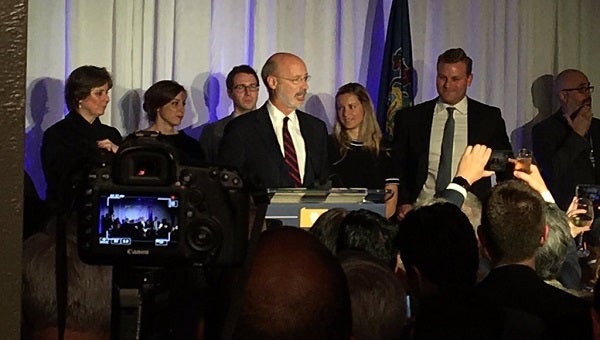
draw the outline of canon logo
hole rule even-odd
[[[149,250],[141,250],[131,249],[127,249],[127,254],[130,255],[149,255]]]

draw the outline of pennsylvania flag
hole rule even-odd
[[[412,50],[409,19],[408,0],[393,0],[387,31],[379,89],[377,115],[380,126],[385,126],[385,133],[391,139],[394,128],[393,126],[395,113],[400,109],[408,106],[412,106],[413,99],[412,78],[413,69],[412,66]]]

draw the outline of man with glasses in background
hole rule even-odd
[[[584,72],[574,69],[568,69],[563,71],[556,77],[554,89],[560,103],[560,109],[554,114],[533,127],[532,133],[533,151],[545,181],[560,208],[566,210],[571,203],[577,184],[600,184],[600,120],[593,117],[591,95],[594,89]]]
[[[269,97],[265,104],[257,110],[249,112],[231,121],[226,127],[219,151],[218,163],[235,167],[240,170],[245,179],[245,184],[251,189],[303,187],[312,187],[326,181],[329,171],[327,152],[327,131],[325,123],[319,119],[298,109],[304,103],[308,88],[309,76],[304,61],[297,56],[289,53],[276,53],[267,60],[261,71],[261,77],[267,89]]]
[[[259,79],[254,69],[248,65],[240,65],[234,67],[227,76],[226,80],[227,94],[233,102],[233,112],[229,115],[205,126],[202,131],[199,140],[207,160],[210,162],[216,162],[218,158],[218,151],[219,145],[224,133],[225,126],[234,118],[251,111],[255,110],[259,92]]]

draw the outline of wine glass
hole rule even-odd
[[[529,149],[523,148],[521,149],[520,149],[517,155],[515,166],[515,170],[527,173],[531,173],[532,153]]]
[[[578,227],[586,227],[591,226],[594,218],[594,208],[591,200],[584,198],[577,198],[577,210],[585,210],[585,212],[581,212],[570,216],[570,219],[573,224]],[[590,252],[585,241],[583,239],[583,232],[577,236],[577,255],[581,258],[585,258],[589,256]]]

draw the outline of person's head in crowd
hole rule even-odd
[[[477,241],[471,225],[465,214],[461,212],[459,208],[449,203],[435,203],[435,204],[418,208],[408,213],[404,220],[400,222],[397,239],[397,244],[401,259],[406,269],[408,281],[412,292],[418,296],[427,296],[438,293],[448,292],[452,294],[464,291],[473,288],[476,282],[478,266],[478,252]]]
[[[183,118],[185,113],[185,107],[187,96],[187,92],[184,87],[175,81],[171,80],[163,80],[157,82],[147,89],[144,95],[143,109],[147,113],[147,117],[151,124],[148,130],[160,132],[164,134],[172,134],[176,133],[175,127],[181,124]]]
[[[481,208],[482,210],[481,202],[476,195],[471,192],[467,191],[467,194],[465,198],[463,203],[460,208],[461,210],[468,218],[473,227],[474,232],[476,232],[476,228],[480,225],[481,219]],[[451,203],[446,198],[440,197],[433,197],[428,199],[423,200],[419,200],[415,203],[414,208],[418,208],[432,205],[438,203]]]
[[[104,266],[93,266],[85,264],[78,257],[76,241],[67,237],[67,278],[68,292],[66,314],[65,339],[110,339],[111,295],[112,276],[110,267]],[[57,321],[57,307],[55,269],[56,242],[54,237],[38,232],[23,242],[23,281],[22,300],[24,337],[34,339],[56,339],[58,334]]]
[[[482,204],[478,197],[470,191],[467,191],[467,194],[463,203],[461,207],[461,211],[467,216],[472,225],[474,231],[476,234],[476,229],[481,223]]]
[[[290,53],[280,52],[269,57],[262,69],[261,73],[261,77],[266,86],[269,93],[269,100],[279,110],[286,115],[299,108],[304,102],[308,87],[308,82],[310,78],[305,64],[303,60],[297,56]]]
[[[371,256],[363,252],[357,252],[341,259],[341,264],[346,276],[350,293],[353,319],[352,333],[354,338],[363,340],[376,339],[398,339],[403,327],[407,322],[406,299],[406,290],[390,268]]]
[[[556,204],[545,204],[544,209],[546,221],[548,228],[548,235],[546,241],[542,247],[538,248],[535,254],[535,269],[538,276],[545,280],[552,280],[556,279],[565,260],[568,246],[572,239],[569,230],[568,218],[565,212],[560,209]]]
[[[463,203],[460,208],[460,209],[466,216],[471,224],[475,236],[477,240],[477,244],[479,249],[479,260],[478,281],[484,278],[489,272],[489,261],[485,256],[485,252],[482,248],[477,236],[477,228],[481,223],[481,215],[482,207],[481,202],[477,196],[471,192],[467,191],[467,194]],[[418,208],[435,204],[450,203],[447,199],[440,197],[434,197],[430,199],[419,201],[415,205],[415,209]],[[406,271],[399,259],[397,270]]]
[[[483,203],[482,214],[482,224],[478,229],[479,240],[485,249],[491,261],[493,266],[521,263],[533,266],[535,252],[545,242],[547,231],[544,210],[545,203],[540,194],[524,182],[519,180],[509,180],[500,183],[493,187],[489,196]]]
[[[453,48],[447,50],[438,57],[437,64],[437,70],[436,85],[438,93],[442,102],[449,105],[454,105],[461,101],[466,96],[467,88],[470,86],[473,79],[472,70],[472,59],[466,55],[465,51],[460,48]]]
[[[103,115],[108,104],[110,102],[109,91],[112,87],[113,83],[110,75],[105,68],[89,65],[79,67],[71,72],[65,84],[65,100],[69,111],[75,111],[90,123],[94,121],[99,116]]]
[[[324,245],[308,232],[299,228],[283,227],[263,232],[260,236],[253,255],[241,305],[241,309],[234,332],[233,339],[350,339],[352,330],[352,320],[350,298],[345,275],[338,261]]]
[[[592,102],[592,93],[594,88],[585,74],[579,70],[573,69],[567,69],[558,74],[555,81],[555,91],[560,103],[563,113],[567,114],[571,114],[585,105],[591,106]]]
[[[347,250],[357,250],[364,251],[379,259],[394,268],[396,252],[394,243],[397,233],[397,226],[379,214],[370,210],[364,209],[350,211],[342,221],[340,227],[337,244],[337,253]]]
[[[335,255],[337,252],[337,241],[341,223],[348,213],[348,211],[344,208],[331,208],[319,216],[312,226],[309,231],[316,237]]]
[[[227,76],[226,81],[227,93],[233,104],[233,111],[236,116],[256,109],[256,104],[258,99],[259,89],[259,80],[256,72],[250,65],[239,65],[234,67]]]
[[[369,150],[374,153],[378,153],[380,149],[380,143],[382,139],[382,133],[376,118],[372,101],[365,87],[358,83],[347,83],[339,88],[336,94],[336,122],[334,126],[333,135],[340,147],[340,154],[344,155],[350,147],[352,141],[360,141]]]

